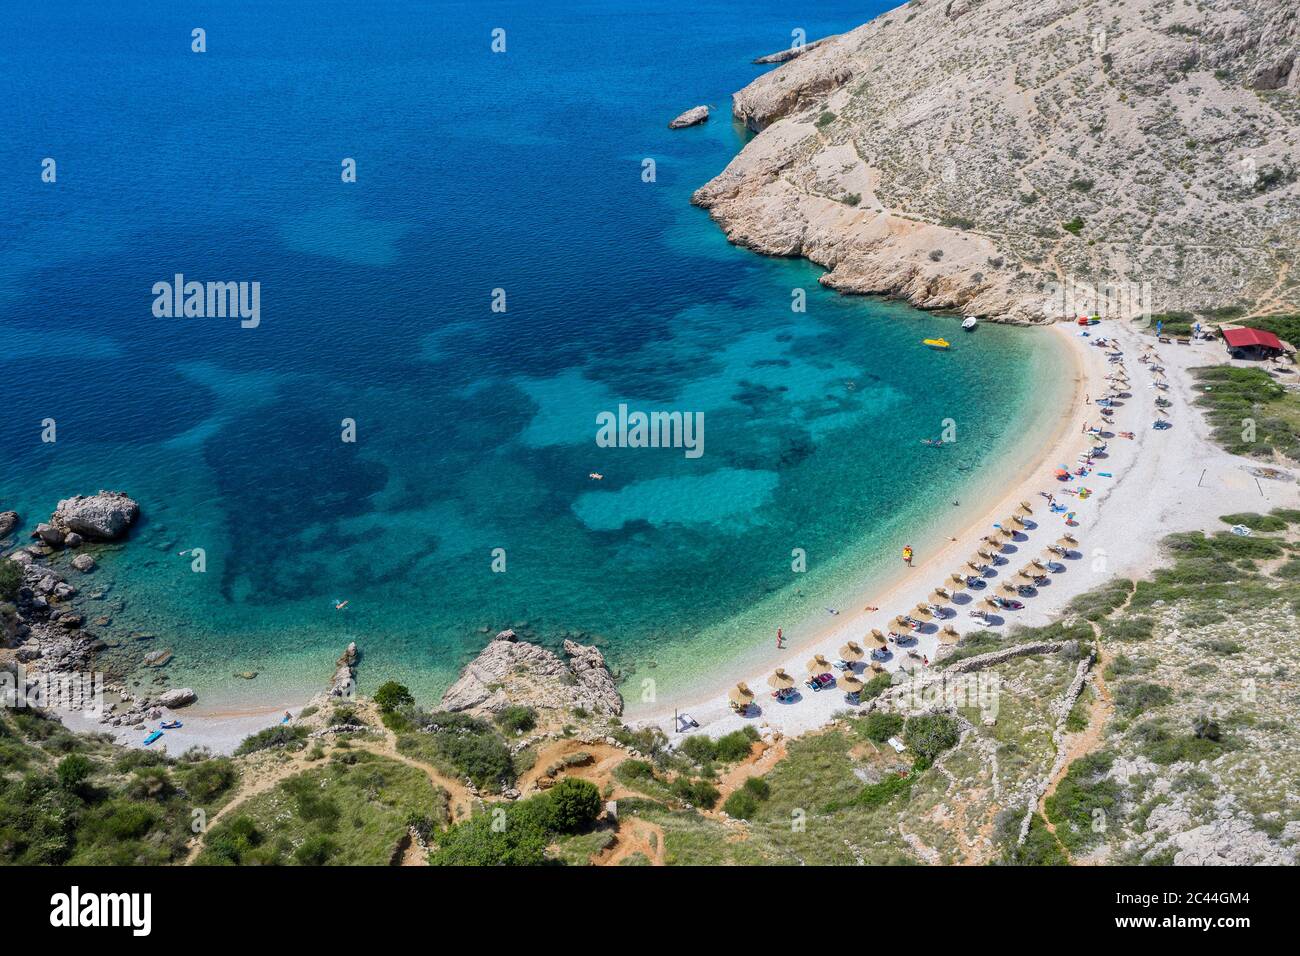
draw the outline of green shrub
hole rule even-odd
[[[75,793],[81,790],[94,768],[94,764],[85,755],[75,752],[64,757],[57,766],[56,773],[60,786],[67,790]]]
[[[898,734],[904,727],[904,718],[899,714],[874,711],[864,721],[863,732],[867,738],[879,744]]]
[[[1126,681],[1117,688],[1115,694],[1116,708],[1125,716],[1131,718],[1150,710],[1168,704],[1172,699],[1172,694],[1168,688],[1155,683],[1140,681]]]
[[[690,735],[683,740],[680,748],[681,752],[697,764],[704,765],[712,762],[717,756],[717,743],[711,738],[704,734]]]
[[[892,685],[892,676],[888,671],[876,675],[865,684],[859,695],[859,700],[865,702],[876,698]]]
[[[17,597],[23,578],[23,568],[20,564],[5,557],[0,557],[0,601],[11,602]]]
[[[706,810],[712,810],[716,805],[720,795],[716,787],[704,780],[695,780],[682,776],[673,781],[671,788],[672,793],[679,799],[696,807]]]
[[[518,705],[512,705],[503,709],[495,715],[495,721],[502,730],[508,733],[528,732],[534,729],[537,723],[537,715],[533,709]]]
[[[751,777],[746,779],[742,787],[743,790],[760,800],[768,800],[771,790],[770,784],[764,779],[760,777]]]
[[[323,835],[315,835],[306,839],[297,849],[294,853],[294,860],[301,865],[308,866],[320,866],[325,865],[337,850],[337,845],[332,839]]]
[[[759,739],[759,735],[756,729],[748,725],[742,729],[728,734],[718,739],[715,750],[716,759],[726,763],[731,763],[746,759],[750,756],[753,743]]]
[[[904,742],[917,755],[918,761],[922,767],[929,766],[942,753],[956,744],[960,738],[960,729],[957,720],[949,714],[938,713],[907,718],[904,728]]]
[[[742,789],[732,793],[723,804],[723,811],[733,818],[751,820],[757,813],[759,806],[759,801],[751,794]]]
[[[400,707],[412,705],[415,701],[413,696],[407,687],[394,681],[388,681],[381,685],[374,693],[373,700],[381,712],[386,714],[395,711]]]
[[[546,793],[550,806],[552,829],[561,833],[577,833],[589,828],[601,813],[602,801],[598,788],[592,782],[572,777],[566,777]]]
[[[290,749],[301,749],[308,734],[308,728],[281,724],[263,730],[246,738],[235,750],[236,757],[275,747],[284,747]]]

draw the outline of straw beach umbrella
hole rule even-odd
[[[896,633],[902,636],[910,635],[914,628],[912,624],[901,617],[897,617],[890,625],[891,629]]]
[[[1026,522],[1022,516],[1018,515],[1013,515],[1010,520],[1011,524],[1021,527],[1026,527]]]
[[[1033,510],[1029,502],[1023,500],[1019,502],[1018,511],[1024,514],[1031,515],[1033,514]]]
[[[775,690],[791,689],[795,683],[794,679],[788,675],[783,668],[778,668],[767,680],[768,685]]]
[[[863,648],[855,642],[849,641],[839,649],[840,658],[847,662],[856,662],[861,660],[865,655]]]
[[[981,604],[992,610],[996,611],[1001,609],[999,604],[991,597],[986,597]]]
[[[1075,546],[1079,543],[1076,537],[1069,533],[1066,533],[1059,539],[1057,543],[1063,546]]]
[[[918,603],[911,613],[912,616],[930,620],[934,615],[932,609],[926,604],[922,603]]]
[[[809,674],[818,675],[831,672],[832,668],[830,663],[823,655],[819,654],[807,662],[807,669]]]
[[[731,689],[728,695],[730,702],[740,707],[746,707],[753,702],[755,695],[743,681]]]
[[[962,591],[967,588],[966,577],[960,572],[953,572],[948,579],[947,585],[954,593]]]
[[[940,587],[935,589],[929,596],[928,600],[931,605],[936,605],[941,606],[952,602],[951,596],[944,588]]]
[[[1008,581],[1003,581],[1000,586],[1003,591],[1012,594],[1018,594],[1016,585]]]
[[[939,632],[938,639],[941,644],[954,644],[958,642],[961,636],[951,624],[946,626]]]
[[[877,629],[872,629],[870,636],[866,639],[866,643],[874,649],[882,649],[886,647],[888,643],[885,636],[881,630]]]
[[[846,674],[839,678],[839,685],[849,694],[859,694],[865,685],[856,675]]]

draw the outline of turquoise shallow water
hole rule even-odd
[[[233,4],[206,15],[210,52],[188,53],[189,15],[140,3],[85,14],[104,41],[92,59],[56,14],[24,10],[0,45],[7,76],[45,76],[38,108],[34,90],[0,103],[3,159],[16,168],[46,154],[60,158],[58,185],[6,179],[0,191],[14,227],[0,236],[0,503],[35,524],[66,495],[114,486],[140,499],[146,515],[126,546],[101,549],[88,609],[124,667],[150,645],[129,639],[143,630],[177,651],[167,680],[196,687],[208,702],[294,694],[323,682],[342,644],[355,639],[364,650],[363,690],[393,676],[432,696],[496,629],[511,626],[552,645],[570,635],[598,642],[624,674],[655,675],[661,699],[684,693],[707,670],[768,645],[778,624],[794,639],[825,607],[888,569],[904,540],[919,544],[948,516],[947,503],[1007,477],[1017,447],[1045,428],[1064,382],[1062,356],[1043,334],[991,325],[964,336],[953,319],[823,291],[809,263],[761,258],[732,247],[688,195],[727,163],[746,135],[726,118],[727,96],[758,72],[748,59],[787,43],[792,25],[816,36],[853,26],[875,10],[836,2],[798,9],[772,2],[748,6],[680,4],[614,14],[602,4],[387,5],[331,17],[326,4]],[[227,319],[155,319],[150,286],[179,271],[195,278],[262,282],[262,326],[246,331]],[[628,407],[704,414],[704,450],[598,447],[596,415]],[[669,133],[666,120],[697,101],[720,108],[707,126]],[[959,441],[939,450],[920,445],[954,419]],[[507,24],[507,54],[487,50],[490,28]],[[339,157],[358,158],[359,182],[339,182]],[[955,340],[948,354],[918,346],[933,334]],[[58,421],[58,442],[39,442],[44,418]],[[358,441],[340,442],[342,419],[356,419]],[[807,312],[790,311],[792,289],[807,290]],[[642,158],[657,159],[657,181],[641,181]],[[204,574],[179,551],[204,548]],[[490,310],[495,288],[507,290],[507,312]],[[791,572],[792,550],[807,554],[807,573]]]

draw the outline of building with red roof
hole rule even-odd
[[[1236,358],[1271,358],[1294,350],[1272,333],[1264,330],[1245,327],[1221,327],[1221,334],[1232,356]]]

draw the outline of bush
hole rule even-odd
[[[710,810],[716,806],[720,794],[716,787],[704,780],[694,780],[684,777],[679,777],[672,783],[671,788],[674,795],[683,801],[701,809]]]
[[[725,762],[736,762],[747,758],[751,755],[752,744],[759,739],[759,734],[751,725],[742,729],[728,734],[722,737],[717,741],[715,753],[718,760]]]
[[[960,737],[959,725],[955,718],[947,714],[940,713],[908,718],[905,723],[904,732],[904,740],[917,756],[922,767],[929,766],[942,753],[956,744]]]
[[[287,747],[300,750],[308,733],[306,728],[280,724],[261,731],[246,738],[235,751],[237,757],[276,747]]]
[[[436,754],[457,771],[467,776],[479,787],[508,785],[514,778],[514,764],[509,750],[504,741],[487,722],[463,714],[435,713],[428,716],[429,724],[425,731],[431,736]]]
[[[865,702],[877,698],[892,685],[892,675],[888,672],[882,672],[866,683],[859,695],[859,700]]]
[[[23,579],[23,569],[21,565],[7,558],[0,558],[0,601],[11,602],[16,598]]]
[[[1077,217],[1068,222],[1062,224],[1062,228],[1066,231],[1076,236],[1080,234],[1085,224],[1083,218]]]
[[[1172,700],[1172,695],[1168,688],[1155,683],[1138,681],[1127,681],[1116,688],[1115,699],[1117,709],[1124,715],[1131,718],[1150,710],[1168,703]]]
[[[904,718],[898,714],[873,711],[864,722],[863,732],[869,739],[879,744],[898,734],[904,727]]]
[[[373,700],[382,713],[388,714],[402,707],[414,704],[414,698],[407,687],[394,681],[388,681],[379,687],[374,694]]]
[[[723,811],[733,818],[751,820],[757,813],[759,806],[759,801],[751,794],[742,789],[732,793],[724,803]]]
[[[337,850],[337,846],[333,840],[323,834],[307,838],[294,853],[294,860],[301,865],[308,866],[318,866],[325,865],[329,859]]]
[[[495,721],[502,730],[508,733],[528,732],[534,729],[537,723],[535,710],[527,707],[518,705],[510,705],[495,715]]]
[[[206,760],[195,765],[183,775],[183,783],[186,791],[191,798],[200,803],[208,802],[224,794],[236,781],[238,774],[232,761],[225,757]]]
[[[681,752],[698,764],[703,765],[712,762],[717,756],[717,745],[713,739],[704,734],[697,734],[685,738],[681,745]]]
[[[742,789],[753,796],[760,800],[768,800],[771,790],[770,784],[764,779],[759,777],[750,777],[744,783]]]
[[[583,831],[592,825],[602,810],[602,800],[598,789],[592,782],[572,777],[566,777],[546,793],[550,805],[551,827],[561,833],[575,833]]]
[[[56,774],[60,786],[64,789],[74,793],[80,791],[94,768],[93,764],[85,755],[74,753],[63,758],[56,767]]]

